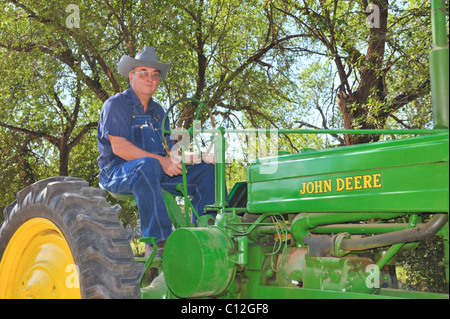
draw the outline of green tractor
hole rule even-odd
[[[278,133],[309,134],[343,133],[348,134],[418,134],[422,136],[396,140],[316,151],[308,149],[301,152],[257,160],[247,171],[247,181],[235,184],[226,201],[225,178],[225,133],[247,132],[221,128],[201,131],[214,135],[216,184],[215,203],[205,208],[217,212],[217,216],[202,215],[194,226],[189,219],[190,199],[184,195],[184,214],[172,194],[165,193],[166,204],[175,229],[165,244],[163,257],[155,257],[156,249],[147,257],[134,258],[130,244],[133,234],[123,228],[119,220],[120,206],[111,206],[106,202],[104,190],[90,187],[86,181],[70,177],[55,177],[38,182],[17,193],[17,200],[4,210],[5,220],[0,229],[0,298],[142,298],[147,299],[212,298],[216,299],[371,298],[448,298],[448,295],[383,288],[390,277],[383,269],[394,261],[399,253],[415,248],[421,241],[434,235],[442,236],[444,242],[446,278],[448,283],[449,237],[449,115],[449,55],[446,32],[445,1],[432,0],[434,47],[430,55],[430,66],[435,129],[429,130],[325,131],[279,130]],[[143,275],[148,268],[158,269],[158,275],[147,285],[143,285]],[[178,185],[181,193],[185,193],[186,183]],[[140,238],[144,242],[155,243],[153,238]]]

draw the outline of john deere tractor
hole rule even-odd
[[[321,150],[304,150],[298,153],[259,159],[247,168],[247,181],[237,183],[226,198],[225,179],[225,134],[241,133],[247,130],[205,129],[200,131],[213,136],[215,160],[215,202],[204,210],[217,212],[217,216],[203,215],[192,225],[189,212],[195,214],[186,195],[181,209],[172,194],[164,194],[174,230],[166,243],[162,257],[155,257],[156,250],[150,256],[134,258],[130,244],[133,234],[123,228],[119,220],[120,206],[109,206],[103,189],[90,187],[82,178],[56,177],[40,181],[20,191],[16,200],[3,211],[5,219],[0,229],[0,298],[148,298],[152,299],[189,298],[238,299],[291,298],[449,298],[442,294],[389,289],[389,272],[384,271],[400,253],[413,249],[422,241],[434,235],[442,237],[444,242],[446,281],[449,281],[449,229],[448,225],[449,205],[449,55],[446,31],[445,0],[432,0],[433,48],[430,54],[430,66],[434,121],[434,128],[430,130],[314,130],[278,130],[285,134],[414,134],[420,136],[388,141]],[[159,271],[151,283],[144,285],[143,275],[149,268]],[[155,238],[141,238],[141,242],[154,243]],[[178,186],[181,193],[185,194],[186,186],[184,182]],[[162,133],[178,133],[174,130]],[[121,196],[130,199],[133,195]]]

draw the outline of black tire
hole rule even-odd
[[[33,218],[43,218],[49,220],[57,226],[64,236],[68,244],[79,273],[79,285],[82,298],[114,298],[127,299],[140,297],[140,279],[143,272],[143,266],[135,261],[130,244],[133,236],[132,232],[124,229],[119,219],[120,205],[110,206],[105,199],[105,192],[100,189],[89,187],[87,182],[79,178],[61,177],[55,177],[40,181],[18,192],[16,201],[4,210],[5,219],[0,229],[0,262],[10,239],[22,224]]]

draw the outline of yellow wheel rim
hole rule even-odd
[[[24,223],[14,234],[8,244],[0,262],[0,298],[44,298],[48,299],[59,298],[69,299],[76,298],[81,298],[81,294],[78,273],[70,248],[64,236],[55,224],[45,218],[34,218]]]

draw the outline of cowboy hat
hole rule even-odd
[[[156,53],[154,47],[146,46],[133,58],[129,56],[123,55],[120,60],[118,66],[118,70],[120,75],[127,77],[132,70],[136,67],[141,66],[145,66],[154,68],[159,70],[161,74],[161,81],[164,80],[168,72],[171,62],[167,63],[160,63],[156,57]]]

